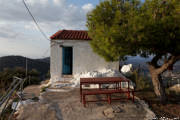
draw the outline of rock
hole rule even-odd
[[[86,72],[78,74],[76,74],[74,75],[74,79],[71,80],[72,84],[73,83],[72,87],[78,87],[80,82],[80,78],[87,78],[102,77],[121,77],[125,78],[120,72],[116,70],[108,69],[105,68],[97,71]],[[90,88],[98,88],[98,86],[96,85],[91,85]]]
[[[79,87],[80,82],[80,78],[93,78],[108,77],[119,77],[126,78],[126,77],[122,75],[119,71],[111,69],[107,69],[106,68],[96,71],[86,72],[78,74],[75,74],[74,77],[71,81],[71,83],[74,83],[70,86],[73,87]],[[83,88],[99,88],[99,85],[90,85],[88,86],[83,86]],[[100,87],[105,88],[114,88],[114,85],[103,85]],[[134,89],[135,84],[130,80],[130,88],[133,89]],[[125,82],[123,84],[122,82],[122,87],[123,87],[127,88],[128,84],[129,83]]]
[[[34,101],[29,99],[24,101],[18,102],[13,102],[11,108],[12,109],[18,111],[16,110],[20,110],[19,109],[22,105],[26,105],[34,103]]]
[[[104,115],[108,118],[114,118],[115,116],[113,112],[113,109],[111,108],[109,108],[103,111]]]
[[[176,84],[172,86],[168,89],[171,91],[174,91],[176,93],[180,93],[180,84]]]
[[[129,76],[132,72],[132,64],[127,64],[129,65],[123,65],[121,69],[121,71],[124,75]]]
[[[122,110],[119,106],[114,106],[113,109],[114,114],[115,113],[119,113],[123,112],[123,108]]]

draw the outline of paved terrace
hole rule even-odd
[[[17,115],[17,119],[20,120],[148,120],[152,119],[156,116],[154,114],[143,101],[139,100],[136,98],[134,104],[131,100],[127,101],[122,99],[121,101],[113,101],[111,105],[110,105],[106,102],[104,102],[88,103],[86,108],[84,108],[82,104],[79,101],[79,89],[76,88],[68,92],[44,92],[40,97],[40,101],[35,103],[26,105],[20,108]],[[105,96],[88,96],[88,99],[101,99]],[[113,97],[117,97],[119,96],[115,96]],[[120,97],[124,97],[126,96],[122,96]]]

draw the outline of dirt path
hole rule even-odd
[[[152,119],[154,116],[153,112],[148,109],[148,106],[141,101],[137,100],[134,103],[130,101],[115,101],[110,105],[105,102],[89,103],[88,104],[86,108],[84,108],[82,104],[79,101],[79,89],[75,89],[69,92],[47,92],[42,95],[41,94],[41,99],[38,103],[30,104],[25,106],[20,109],[19,114],[17,118],[19,120],[145,120]],[[98,96],[100,97],[93,96],[95,97],[90,97],[87,99],[98,99],[104,96]]]
[[[25,99],[29,99],[40,96],[40,85],[30,85],[32,86],[28,86],[23,90],[24,96]]]

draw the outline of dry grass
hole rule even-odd
[[[149,105],[150,107],[154,112],[158,118],[163,117],[170,118],[174,119],[172,118],[180,118],[180,96],[178,95],[172,94],[168,94],[168,99],[167,104],[163,104],[158,100],[153,91],[140,91],[135,94],[135,95],[141,99],[145,100]]]

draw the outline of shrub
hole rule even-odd
[[[138,90],[152,90],[151,85],[152,84],[147,76],[143,75],[140,75],[137,69],[135,70],[134,70],[130,76],[128,78],[132,80],[132,83],[133,81],[136,85],[135,89]]]
[[[41,87],[40,93],[41,92],[45,92],[47,88],[51,87],[49,86],[45,86]]]

